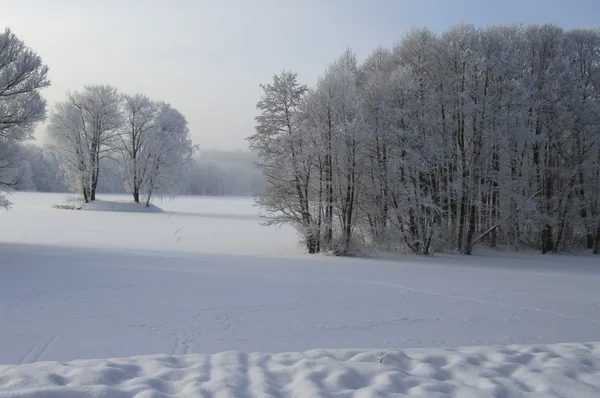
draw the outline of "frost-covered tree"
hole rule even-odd
[[[18,187],[22,169],[18,166],[22,156],[18,143],[32,138],[35,125],[46,118],[46,103],[39,91],[51,84],[47,77],[48,67],[43,64],[41,58],[21,40],[8,28],[0,36],[0,191]],[[0,207],[6,207],[10,204],[4,195],[0,192]]]
[[[302,131],[309,136],[317,137],[310,152],[317,154],[317,158],[322,165],[323,173],[319,170],[319,193],[324,188],[324,195],[319,195],[319,201],[323,203],[318,210],[323,211],[324,229],[324,249],[340,254],[345,254],[349,252],[354,230],[357,224],[359,209],[359,198],[363,190],[359,189],[363,181],[366,157],[365,148],[366,141],[365,127],[360,108],[359,83],[359,74],[357,62],[354,54],[349,50],[332,64],[317,85],[315,94],[309,97],[312,101],[311,105],[304,109],[305,117],[311,121]]]
[[[256,106],[260,113],[256,118],[255,134],[248,138],[251,148],[259,154],[260,160],[259,165],[265,177],[265,186],[256,201],[271,214],[270,224],[291,223],[297,227],[306,243],[308,251],[312,253],[318,252],[320,240],[318,225],[311,210],[310,185],[311,164],[313,160],[305,151],[305,147],[308,143],[299,132],[302,122],[300,109],[307,88],[298,82],[296,73],[286,71],[274,76],[272,83],[260,85],[264,93]]]
[[[160,103],[152,128],[148,128],[144,134],[143,144],[140,150],[140,169],[143,173],[143,179],[140,185],[140,192],[146,196],[146,205],[148,206],[153,194],[166,194],[171,195],[177,193],[183,185],[189,183],[189,173],[192,165],[195,148],[189,136],[189,129],[185,117],[177,110],[166,103]]]
[[[110,192],[121,192],[123,185],[132,194],[135,202],[140,202],[141,195],[146,195],[145,201],[148,206],[153,194],[177,194],[189,182],[188,177],[195,148],[190,140],[187,122],[184,116],[168,104],[154,102],[142,94],[122,95],[111,85],[92,85],[79,92],[69,93],[67,100],[56,104],[52,113],[48,127],[49,147],[57,154],[71,189],[81,192],[86,202],[95,200],[97,187]],[[101,178],[101,170],[107,174]]]
[[[394,111],[393,102],[394,88],[392,71],[394,66],[392,52],[383,48],[378,48],[370,55],[360,67],[360,78],[359,95],[361,99],[360,103],[367,143],[366,148],[366,173],[363,183],[364,193],[364,200],[360,202],[362,216],[369,227],[373,240],[379,244],[384,244],[389,238],[389,226],[392,180],[391,176],[393,155],[392,127],[394,122]]]
[[[258,203],[279,214],[279,220],[299,225],[301,231],[311,231],[314,251],[334,249],[340,255],[354,251],[336,243],[370,242],[373,247],[393,250],[405,248],[419,255],[447,249],[469,255],[477,244],[536,248],[542,253],[585,248],[600,254],[600,46],[600,30],[575,30],[567,32],[553,25],[475,27],[461,23],[438,36],[427,29],[413,29],[391,50],[378,48],[361,64],[357,64],[348,51],[333,63],[290,113],[295,123],[289,134],[254,135],[252,139],[264,147],[261,156],[267,176],[266,194],[260,195]],[[284,106],[265,108],[261,101],[259,121],[268,126],[274,126]],[[265,131],[283,132],[282,127]],[[297,181],[301,190],[293,190]]]
[[[84,91],[68,93],[67,100],[56,104],[51,115],[48,130],[48,134],[52,147],[56,152],[61,160],[62,165],[72,187],[82,193],[86,202],[95,200],[101,161],[103,158],[111,156],[115,152],[116,138],[123,122],[121,108],[121,96],[114,87],[106,85],[85,86]]]
[[[118,148],[120,152],[120,160],[127,188],[131,192],[136,203],[140,203],[140,194],[144,188],[144,184],[148,182],[149,174],[151,170],[149,163],[150,155],[147,153],[153,143],[154,136],[157,134],[157,117],[159,113],[159,105],[151,100],[146,96],[140,94],[132,95],[124,95],[123,106],[123,113],[125,121],[119,135],[119,143]]]

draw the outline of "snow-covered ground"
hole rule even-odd
[[[0,364],[124,357],[153,354],[160,356],[103,361],[99,360],[0,367],[0,396],[100,396],[135,396],[159,396],[179,393],[183,396],[211,396],[219,391],[226,396],[293,396],[329,396],[337,392],[344,396],[356,391],[364,396],[391,396],[394,392],[413,396],[496,396],[513,397],[521,391],[538,391],[538,396],[600,396],[599,349],[596,345],[514,347],[392,353],[380,365],[376,358],[384,352],[412,348],[591,342],[600,340],[600,258],[589,256],[479,253],[471,257],[440,255],[430,258],[405,257],[392,260],[347,259],[303,255],[292,228],[265,228],[250,198],[186,198],[154,203],[165,211],[149,213],[61,210],[51,206],[67,203],[67,195],[21,193],[10,196],[15,208],[0,214]],[[264,354],[218,353],[225,351],[283,353],[315,349],[354,349],[350,351],[313,351],[303,354]],[[99,195],[101,200],[128,201],[126,196]],[[559,395],[563,384],[571,393]],[[183,357],[177,354],[204,354]]]
[[[530,398],[575,397],[597,398],[600,391],[600,344],[568,344],[542,346],[473,347],[458,349],[405,350],[396,352],[352,350],[315,350],[303,353],[289,353],[273,354],[226,352],[210,355],[193,354],[184,356],[157,355],[105,360],[81,360],[70,362],[47,362],[18,366],[0,366],[0,396],[4,398],[39,397],[79,398],[84,397],[228,397],[232,398],[249,397],[434,397],[526,397]]]

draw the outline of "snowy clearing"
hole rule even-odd
[[[401,397],[510,397],[525,396],[533,398],[570,397],[597,397],[600,393],[600,344],[566,344],[541,346],[475,347],[456,349],[409,350],[394,352],[350,350],[315,350],[302,353],[271,354],[226,352],[210,355],[193,354],[184,356],[159,355],[107,360],[80,360],[67,363],[48,362],[19,366],[0,366],[0,394],[3,398],[32,397],[231,397]]]
[[[289,396],[298,391],[302,396],[350,395],[355,390],[366,396],[390,396],[391,392],[419,396],[499,396],[512,397],[528,389],[539,392],[538,396],[597,397],[599,352],[596,345],[508,348],[468,348],[457,351],[410,351],[408,360],[399,353],[389,355],[381,366],[373,359],[383,351],[313,351],[303,354],[251,355],[227,353],[210,356],[168,357],[181,354],[216,354],[223,351],[258,352],[303,352],[308,350],[361,348],[375,350],[522,344],[544,344],[597,341],[600,334],[600,273],[598,257],[586,256],[479,253],[471,257],[440,255],[430,258],[405,257],[393,260],[354,259],[304,256],[292,228],[265,228],[250,198],[209,198],[187,197],[155,204],[164,210],[157,213],[74,211],[52,209],[53,204],[66,203],[67,195],[19,193],[9,197],[16,205],[0,217],[0,363],[9,364],[162,354],[158,356],[107,361],[80,361],[68,364],[48,363],[0,368],[0,396],[92,396],[106,394],[125,397],[152,390],[139,396],[169,395],[200,396],[194,389],[205,388],[205,395],[242,396],[247,394]],[[100,196],[102,200],[129,200],[128,196]],[[560,395],[560,388],[569,388],[569,394]]]

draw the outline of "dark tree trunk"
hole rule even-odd
[[[84,185],[82,190],[85,203],[89,203],[90,199],[89,191],[88,187],[84,184],[82,185]]]
[[[96,163],[96,165],[93,171],[92,178],[92,182],[90,192],[90,200],[95,202],[96,198],[96,191],[98,183],[99,170],[100,166],[99,164],[99,160],[97,158]]]
[[[315,254],[319,252],[319,240],[318,233],[310,232],[309,231],[307,238],[307,249],[309,254]]]
[[[470,205],[469,220],[469,225],[467,234],[466,241],[464,248],[464,254],[471,255],[472,253],[472,249],[474,236],[476,225],[476,205]]]
[[[541,232],[541,250],[542,254],[545,254],[553,250],[554,246],[553,239],[552,226],[548,224],[546,224]]]
[[[466,182],[463,177],[463,187],[462,185],[463,191],[461,201],[459,217],[459,226],[457,240],[457,252],[463,252],[464,242],[463,235],[464,237],[464,231],[466,226],[467,204],[466,186]]]
[[[595,245],[595,241],[594,236],[592,233],[588,233],[586,237],[586,249],[593,249]]]
[[[593,253],[596,254],[600,254],[600,224],[599,224],[596,230],[595,242],[593,248]]]

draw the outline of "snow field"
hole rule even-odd
[[[600,274],[598,257],[477,252],[474,256],[439,255],[428,258],[402,257],[390,260],[336,258],[303,255],[292,228],[265,228],[250,198],[185,198],[155,203],[163,212],[82,211],[53,209],[52,205],[68,203],[66,195],[21,193],[10,196],[15,208],[0,215],[0,365],[0,397],[123,397],[204,396],[208,397],[401,396],[444,397],[600,397],[599,345],[595,343],[600,335]],[[100,208],[122,207],[129,197],[101,195]]]

